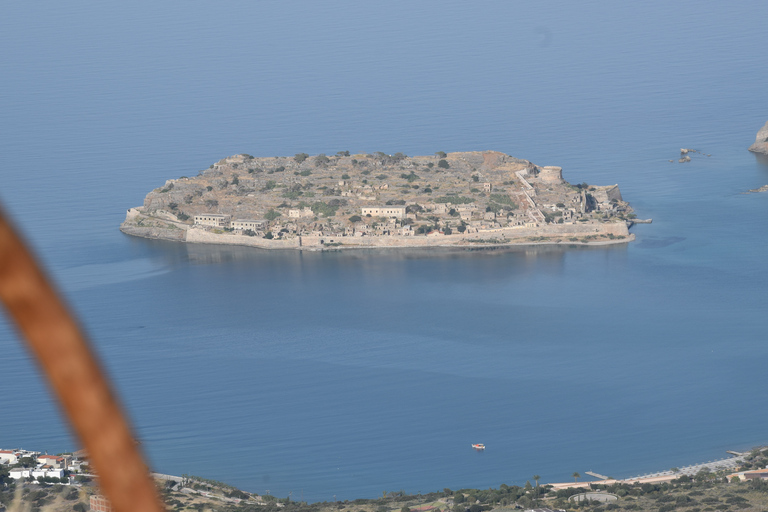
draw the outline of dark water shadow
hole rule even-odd
[[[136,243],[145,245],[145,248],[156,255],[160,255],[170,263],[185,261],[195,264],[217,264],[235,262],[265,262],[269,261],[296,262],[318,260],[337,260],[341,261],[378,260],[398,261],[427,259],[432,260],[486,259],[513,257],[548,259],[562,259],[567,252],[626,252],[628,244],[618,244],[602,246],[593,246],[577,244],[544,245],[538,246],[451,248],[420,248],[333,249],[322,251],[270,250],[245,246],[206,244],[191,244],[138,238]]]
[[[768,155],[760,153],[753,153],[755,156],[757,163],[767,171],[768,171]]]

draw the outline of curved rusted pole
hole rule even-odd
[[[92,466],[99,478],[100,489],[110,501],[115,512],[141,511],[146,512],[164,511],[155,487],[131,434],[130,430],[106,378],[102,372],[81,330],[21,239],[0,210],[0,298],[37,359],[89,456]]]

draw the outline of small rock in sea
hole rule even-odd
[[[678,161],[679,163],[683,163],[690,162],[691,161],[691,157],[686,155],[685,157],[679,159]]]
[[[674,161],[675,160],[671,159],[668,161],[673,163]]]

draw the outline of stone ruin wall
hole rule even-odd
[[[563,183],[562,172],[562,167],[550,166],[545,166],[540,169],[538,177],[542,182],[549,183]]]

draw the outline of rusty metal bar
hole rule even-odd
[[[80,328],[20,237],[0,210],[0,298],[46,375],[73,428],[87,451],[93,468],[98,476],[101,490],[110,501],[115,512],[158,512],[164,510],[153,482],[107,379],[101,370]]]

